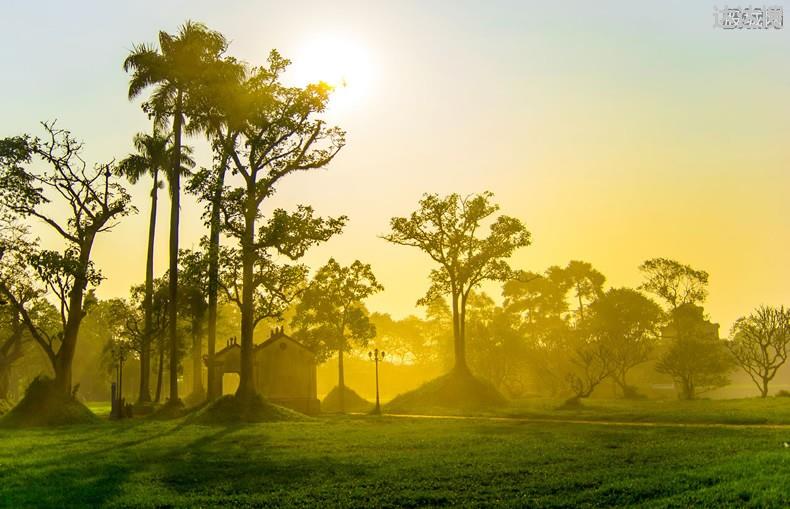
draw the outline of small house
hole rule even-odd
[[[303,344],[285,334],[281,327],[273,330],[267,340],[253,347],[254,381],[257,392],[271,402],[307,414],[317,414],[320,410],[320,403],[317,397],[316,368],[316,358],[314,353]],[[240,373],[240,346],[235,339],[231,339],[224,348],[215,353],[214,370],[215,394],[222,394],[223,380],[226,374]],[[208,360],[204,359],[208,369],[212,369],[208,364]]]

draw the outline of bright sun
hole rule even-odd
[[[364,45],[351,38],[325,34],[312,37],[299,46],[296,52],[287,56],[293,61],[289,73],[289,79],[296,85],[303,86],[308,83],[322,81],[336,87],[330,103],[330,110],[338,112],[359,106],[370,92],[375,75],[374,63],[368,50]]]

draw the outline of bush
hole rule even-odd
[[[627,385],[623,392],[623,398],[631,400],[643,400],[648,398],[644,394],[640,393],[637,387],[629,385]]]
[[[584,408],[581,397],[577,396],[573,396],[564,401],[562,404],[557,407],[557,410],[578,410]]]
[[[783,389],[783,390],[778,391],[775,396],[778,397],[790,397],[790,391],[786,390]]]
[[[99,418],[92,413],[87,407],[77,400],[75,391],[68,395],[63,394],[50,377],[40,376],[35,378],[27,388],[24,396],[20,402],[0,419],[0,425],[4,427],[18,427],[51,426],[78,424],[87,424],[99,422]]]

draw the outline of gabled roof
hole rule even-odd
[[[216,352],[215,351],[215,356],[217,356],[223,354],[228,351],[234,348],[240,348],[240,345],[237,343],[229,343],[227,346]]]
[[[253,346],[253,350],[257,350],[265,348],[281,340],[286,340],[303,349],[313,354],[315,353],[312,349],[284,333],[282,328],[278,328],[273,330],[269,338],[263,342]],[[240,348],[239,343],[231,341],[223,348],[215,352],[215,360],[235,348]],[[207,362],[208,357],[204,354],[203,358],[204,362]]]
[[[282,331],[282,329],[277,329],[273,331],[269,338],[263,342],[255,346],[255,349],[262,349],[268,346],[273,344],[278,341],[284,339],[311,353],[314,353],[313,350],[302,343],[289,336]]]

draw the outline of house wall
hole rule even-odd
[[[257,391],[271,402],[305,413],[314,414],[320,412],[320,404],[316,394],[316,367],[314,355],[296,342],[286,338],[281,338],[254,349],[254,380]],[[236,347],[224,351],[217,358],[217,376],[215,380],[217,394],[223,394],[226,382],[231,382],[225,374],[238,373],[240,369],[240,348]]]
[[[255,373],[257,380],[257,388],[266,398],[282,398],[315,397],[315,368],[312,355],[297,345],[287,340],[279,340],[271,343],[265,347],[257,350],[256,366]]]

